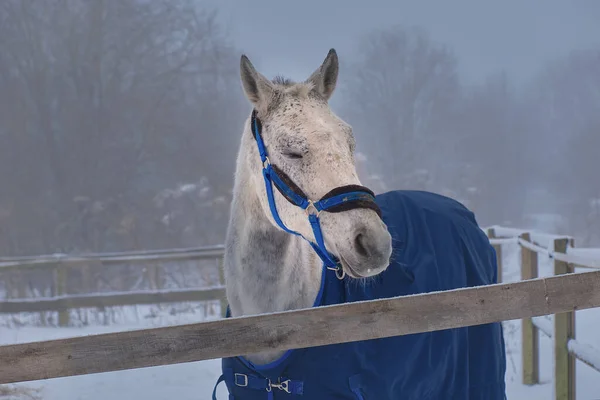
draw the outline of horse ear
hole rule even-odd
[[[240,72],[243,89],[246,96],[251,103],[257,108],[265,109],[273,95],[274,90],[274,86],[268,79],[258,72],[256,70],[246,55],[242,55],[240,63]]]
[[[336,86],[339,69],[339,63],[336,51],[332,47],[329,51],[322,65],[309,77],[307,81],[313,84],[315,89],[321,96],[327,100],[330,98],[333,93]]]

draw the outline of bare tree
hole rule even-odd
[[[358,47],[358,59],[346,75],[344,89],[344,114],[355,127],[360,146],[364,149],[373,173],[380,175],[390,187],[422,189],[440,186],[434,180],[441,177],[447,165],[445,159],[453,132],[456,105],[460,99],[460,86],[456,71],[456,61],[450,50],[431,41],[423,30],[396,28],[378,31],[366,36]]]
[[[460,126],[461,134],[459,138],[457,159],[464,173],[458,176],[464,177],[467,185],[471,188],[469,195],[470,205],[481,217],[481,221],[488,224],[520,224],[524,210],[524,200],[530,187],[530,168],[527,150],[530,148],[530,131],[526,111],[504,72],[489,77],[484,83],[464,89],[465,95],[461,105]]]
[[[420,189],[429,190],[450,196],[464,203],[477,213],[481,223],[519,223],[523,211],[521,199],[525,196],[527,172],[523,150],[529,147],[528,120],[517,95],[504,74],[492,75],[486,82],[469,87],[462,85],[458,77],[456,60],[451,50],[434,42],[420,29],[395,28],[376,32],[366,37],[358,47],[359,57],[347,77],[344,92],[344,115],[354,126],[367,159],[365,163],[371,173],[384,182],[387,189]],[[506,198],[508,192],[514,201],[508,202],[500,200]]]
[[[536,105],[534,109],[536,120],[543,134],[540,147],[544,150],[544,159],[540,160],[539,169],[543,172],[540,176],[555,198],[559,199],[557,212],[567,217],[570,224],[569,231],[579,233],[582,237],[581,245],[597,245],[600,241],[600,184],[598,176],[600,169],[600,160],[597,153],[600,145],[600,50],[593,49],[574,52],[550,64],[538,77],[532,86],[529,94],[532,103]]]
[[[0,139],[0,184],[1,251],[6,254],[26,254],[59,251],[94,251],[177,245],[182,234],[156,228],[164,210],[158,210],[152,200],[163,189],[207,178],[215,197],[226,195],[231,184],[235,142],[242,117],[235,72],[236,58],[227,37],[217,23],[215,12],[202,11],[193,0],[159,1],[58,0],[38,1],[7,0],[0,3]],[[222,232],[226,223],[222,220],[217,225],[195,230],[197,243],[202,242],[210,231]]]

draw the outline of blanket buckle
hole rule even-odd
[[[247,375],[238,373],[235,373],[234,376],[234,382],[236,386],[243,387],[247,387],[249,382],[248,377]],[[241,382],[237,379],[240,378],[241,378]]]
[[[287,379],[283,381],[278,383],[272,383],[269,379],[267,389],[268,392],[272,391],[272,387],[286,392],[287,393],[291,393],[289,389],[289,385],[290,381],[291,380]]]

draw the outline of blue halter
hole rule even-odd
[[[325,246],[319,218],[321,211],[334,212],[340,212],[358,208],[368,208],[374,210],[381,217],[381,212],[375,201],[374,193],[366,187],[355,185],[349,185],[335,188],[316,202],[309,199],[302,191],[286,174],[270,162],[264,142],[261,135],[262,125],[257,116],[257,111],[253,110],[251,121],[252,132],[257,143],[263,167],[262,170],[269,204],[272,215],[277,224],[286,232],[303,237],[309,243],[328,269],[335,271],[338,279],[344,279],[345,273],[337,258],[327,251]],[[300,234],[287,228],[279,216],[273,193],[273,184],[289,202],[305,210],[314,234],[316,244]]]

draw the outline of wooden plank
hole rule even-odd
[[[493,247],[495,252],[496,252],[496,262],[498,269],[498,283],[502,283],[502,245],[500,244],[493,244],[492,247]],[[497,238],[496,234],[496,230],[493,228],[489,228],[487,234],[489,239],[495,239]]]
[[[0,384],[182,363],[268,351],[292,349],[380,338],[475,325],[600,306],[600,271],[447,291],[268,314],[226,319],[193,324],[97,335],[0,347]]]
[[[111,258],[115,258],[134,256],[170,255],[175,254],[182,254],[202,252],[208,252],[216,250],[223,252],[224,250],[224,244],[209,246],[185,248],[173,248],[150,250],[140,250],[117,252],[88,253],[80,254],[69,254],[61,253],[46,255],[7,257],[0,257],[0,263],[5,262],[21,262],[26,263],[30,261],[36,261],[47,260],[47,262],[52,263],[65,258],[77,258],[94,259],[98,261],[102,261]]]
[[[522,376],[523,384],[528,385],[539,384],[539,347],[538,340],[539,336],[537,328],[530,317],[521,319],[522,331]],[[538,260],[537,253],[525,247],[521,247],[521,280],[528,280],[537,278],[538,274]],[[529,233],[523,233],[520,237],[523,241],[531,242],[531,238]]]
[[[141,292],[106,293],[98,294],[65,296],[56,298],[19,300],[0,301],[0,314],[7,313],[50,311],[66,312],[70,309],[79,308],[88,308],[122,306],[131,305],[165,303],[214,300],[220,299],[224,295],[225,287],[214,287],[212,288],[190,289]]]
[[[43,269],[53,265],[59,262],[63,265],[68,266],[80,266],[93,261],[101,261],[105,264],[126,263],[166,262],[207,259],[214,259],[223,256],[224,250],[220,247],[213,249],[185,252],[178,252],[162,254],[152,254],[148,255],[142,254],[126,256],[108,256],[104,257],[96,256],[92,257],[86,256],[63,256],[51,258],[45,258],[0,262],[0,269],[4,271],[30,269]]]
[[[571,339],[575,339],[575,314],[572,309],[567,312],[556,313],[554,320],[554,332],[555,378],[555,394],[556,400],[575,400],[575,379],[576,357],[568,351],[568,343]],[[572,274],[573,270],[568,263],[555,259],[554,264],[554,275]],[[554,242],[554,253],[566,253],[568,244],[573,245],[573,239],[556,239]]]

